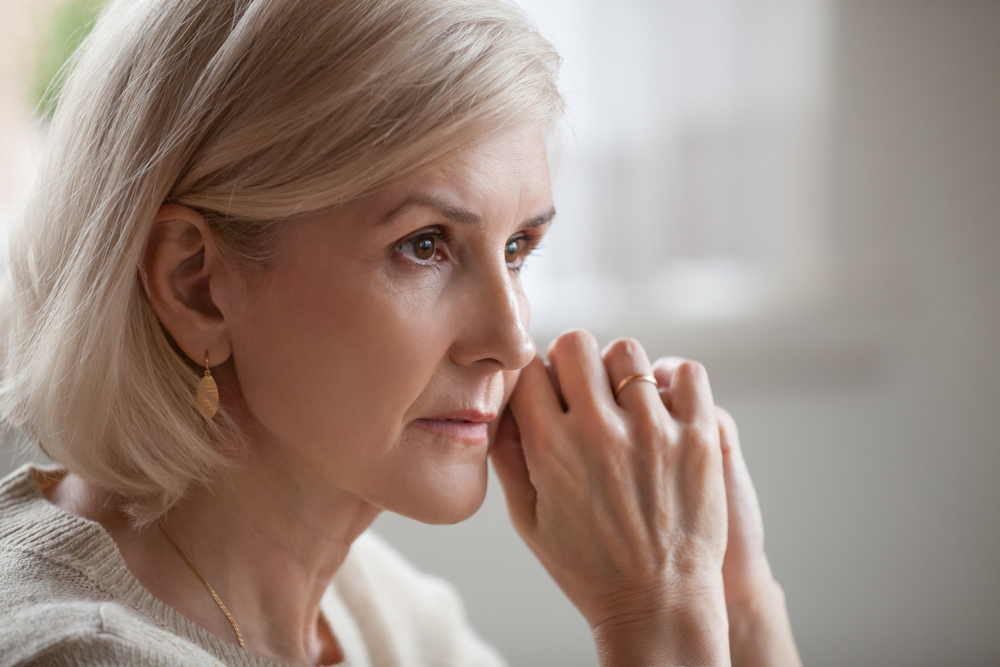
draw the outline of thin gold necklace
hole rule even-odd
[[[240,647],[246,651],[246,648],[241,633],[235,620],[209,583],[201,573],[193,562],[180,547],[169,532],[161,519],[157,519],[157,523],[161,531],[170,543],[191,569],[211,595],[230,623],[235,633]]]

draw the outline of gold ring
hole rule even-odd
[[[656,379],[653,375],[643,374],[636,374],[623,378],[618,384],[614,392],[616,402],[622,390],[629,384],[633,382],[642,381],[650,382],[651,383],[658,387],[658,383]]]

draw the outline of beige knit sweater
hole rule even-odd
[[[44,498],[37,483],[39,468],[24,466],[0,482],[0,667],[36,665],[73,666],[179,666],[202,667],[235,666],[278,667],[279,663],[249,653],[203,629],[149,593],[129,572],[111,536],[98,524],[59,509]],[[500,667],[503,663],[494,651],[481,642],[466,622],[460,600],[451,585],[419,572],[370,531],[358,538],[321,601],[322,612],[338,637],[349,667],[468,665],[478,667]]]

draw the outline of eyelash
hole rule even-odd
[[[538,250],[542,244],[542,234],[535,230],[529,230],[509,239],[506,243],[525,241],[524,248],[518,258],[520,264],[508,267],[515,273],[520,273],[526,265],[529,258],[536,255]]]
[[[442,229],[435,229],[421,230],[402,241],[396,247],[396,253],[402,256],[407,262],[412,267],[440,270],[442,262],[433,260],[419,260],[412,255],[417,241],[430,237],[437,241],[436,254],[442,254],[442,246],[447,246],[452,238]],[[507,265],[512,272],[519,273],[524,268],[530,255],[541,247],[542,234],[532,228],[507,240],[505,245],[514,242],[526,241],[524,248],[519,257],[521,263],[516,266]],[[410,248],[410,254],[403,251]]]

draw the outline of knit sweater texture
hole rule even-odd
[[[55,470],[26,465],[0,481],[0,667],[45,666],[279,667],[281,663],[244,651],[235,644],[215,636],[152,595],[130,573],[111,536],[99,524],[60,509],[45,498],[37,482]],[[346,660],[337,664],[353,667],[446,667],[450,666],[503,667],[501,658],[478,638],[465,619],[461,600],[448,583],[419,572],[370,530],[357,539],[321,600],[321,610],[341,645]]]

